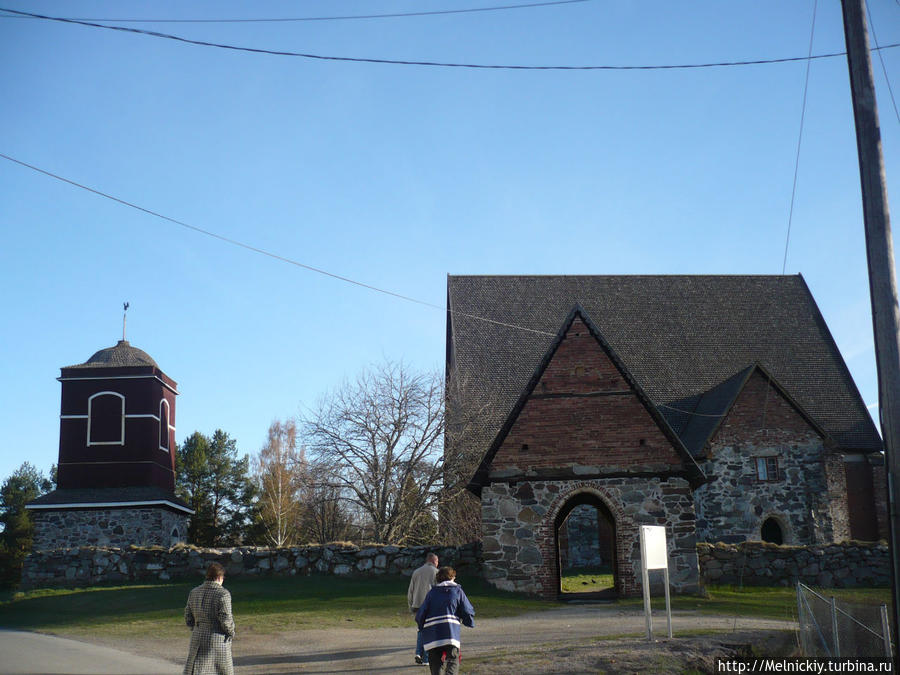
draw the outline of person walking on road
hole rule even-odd
[[[416,622],[421,632],[428,659],[431,675],[456,675],[459,671],[461,626],[474,627],[474,617],[475,611],[460,585],[455,582],[456,572],[452,567],[443,567],[438,570],[435,581],[436,585],[430,590],[416,615]]]
[[[411,576],[408,592],[408,605],[412,615],[416,614],[434,583],[439,562],[438,556],[433,553],[428,553],[422,566],[416,569]],[[420,628],[417,633],[415,660],[416,664],[428,664],[428,656],[423,646],[422,632]]]
[[[222,565],[214,562],[208,566],[205,582],[191,590],[185,609],[185,622],[192,630],[188,657],[182,675],[233,675],[232,642],[235,632],[230,592],[223,587],[225,571]]]

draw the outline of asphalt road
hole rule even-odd
[[[138,655],[109,647],[35,633],[0,630],[0,672],[4,675],[174,675],[182,673],[182,667],[168,660]]]

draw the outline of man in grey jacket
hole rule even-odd
[[[434,584],[439,562],[438,556],[433,553],[427,553],[424,564],[413,572],[408,589],[408,603],[411,613],[415,615]],[[415,659],[416,664],[428,664],[428,656],[423,647],[422,631],[418,630],[417,637]]]

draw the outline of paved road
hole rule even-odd
[[[116,649],[63,638],[27,632],[0,630],[0,672],[4,675],[174,675],[182,673],[182,667],[167,660],[138,655]]]

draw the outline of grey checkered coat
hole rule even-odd
[[[218,583],[207,581],[191,591],[185,609],[185,619],[187,626],[192,629],[188,658],[183,671],[184,675],[233,675],[232,650],[232,639],[235,632],[230,593]]]

